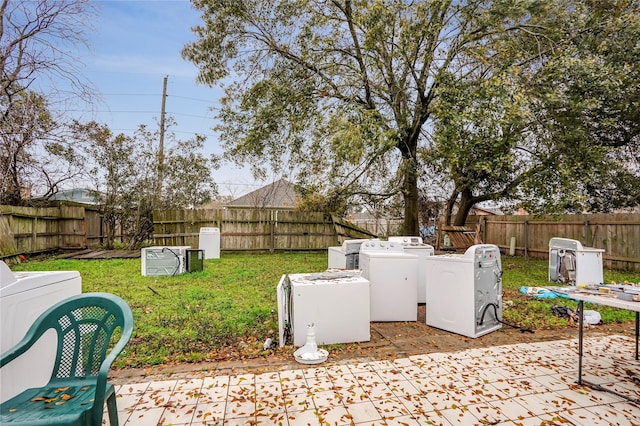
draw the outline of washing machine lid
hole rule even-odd
[[[449,253],[445,254],[431,256],[427,256],[424,260],[434,262],[464,262],[468,263],[469,262],[473,262],[473,259],[468,257],[463,254],[459,253]]]
[[[342,244],[342,251],[348,254],[358,253],[360,250],[361,244],[370,240],[366,239],[353,239],[351,240],[345,240]]]
[[[4,287],[13,283],[17,280],[17,279],[6,263],[4,261],[0,261],[0,288]]]
[[[288,276],[292,285],[331,285],[349,283],[359,283],[367,280],[362,276],[360,270],[329,270],[319,273],[311,273],[289,274]]]
[[[583,247],[580,241],[572,239],[558,237],[554,237],[549,240],[549,248],[552,249],[583,250]]]
[[[14,272],[8,271],[16,278],[12,281],[8,279],[5,283],[5,276],[3,271],[2,280],[0,283],[0,297],[4,297],[59,283],[61,282],[74,280],[80,278],[80,273],[77,271],[53,271],[31,272]]]

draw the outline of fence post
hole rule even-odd
[[[590,235],[589,224],[589,220],[585,220],[584,225],[585,241],[585,245],[587,246],[591,246],[592,244],[589,240]]]
[[[527,261],[529,257],[528,252],[528,220],[525,220],[524,223],[524,256]]]
[[[270,233],[270,241],[269,246],[270,244],[269,250],[272,254],[275,250],[275,225],[274,214],[274,210],[271,210],[270,215],[269,225]],[[276,210],[276,214],[277,216],[277,212]]]
[[[32,251],[33,251],[37,250],[36,245],[37,231],[36,233],[38,217],[36,216],[35,216],[32,223],[32,230],[31,241],[32,239],[31,247]],[[60,237],[58,234],[58,241]],[[58,242],[58,249],[59,247],[59,240]]]

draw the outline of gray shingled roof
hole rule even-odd
[[[242,196],[226,204],[227,207],[238,208],[261,208],[284,209],[291,209],[295,207],[299,200],[299,198],[294,185],[285,179],[280,179],[276,181]]]

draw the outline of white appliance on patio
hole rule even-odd
[[[603,283],[603,257],[604,249],[585,247],[577,240],[555,237],[550,239],[549,244],[549,281],[570,284],[582,285],[583,284],[599,284]]]
[[[478,337],[501,328],[502,312],[502,275],[500,251],[497,246],[489,244],[480,244],[469,247],[464,254],[456,254],[438,255],[427,258],[428,270],[426,285],[426,325],[474,338]]]
[[[405,253],[413,254],[418,257],[417,280],[417,291],[418,303],[426,303],[426,284],[427,264],[425,261],[426,257],[433,256],[435,253],[433,246],[424,243],[421,237],[411,236],[389,236],[388,241],[400,243],[404,248]]]
[[[171,276],[181,274],[187,272],[186,261],[187,250],[191,249],[191,246],[153,246],[141,249],[141,274],[144,276]]]
[[[401,244],[393,242],[372,240],[363,243],[360,248],[360,266],[363,277],[369,280],[370,284],[371,314],[371,321],[417,321],[417,282],[418,256],[405,253],[404,248]]]
[[[289,274],[282,276],[277,286],[277,297],[280,346],[291,343],[296,346],[302,346],[306,343],[308,324],[314,324],[317,345],[359,342],[370,341],[370,333],[369,282],[361,274],[359,270],[348,271],[342,270],[329,270],[322,273]]]
[[[12,272],[4,262],[0,261],[0,353],[4,353],[22,339],[37,317],[47,309],[58,302],[82,292],[80,272],[74,271],[31,272]],[[54,330],[49,330],[32,348],[8,365],[0,369],[0,403],[7,400],[28,388],[41,386],[46,384],[51,375],[55,361],[57,338]]]
[[[328,269],[359,269],[359,253],[361,244],[366,241],[370,241],[367,239],[354,239],[350,240],[345,240],[341,246],[332,246],[328,248]]]

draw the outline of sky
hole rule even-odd
[[[98,14],[92,30],[87,35],[91,50],[79,60],[85,65],[83,75],[94,87],[99,98],[92,112],[85,112],[83,118],[95,120],[106,125],[115,133],[131,134],[141,124],[146,124],[150,130],[157,129],[161,113],[163,82],[164,76],[168,77],[167,84],[166,115],[172,117],[178,123],[170,129],[178,139],[190,139],[197,133],[207,137],[204,154],[223,154],[213,129],[216,123],[213,118],[222,90],[216,87],[212,88],[196,83],[197,67],[192,63],[182,59],[180,53],[185,44],[196,39],[190,28],[200,23],[200,12],[194,8],[188,0],[95,0]],[[212,173],[222,195],[240,196],[266,183],[253,181],[249,169],[239,169],[232,166],[226,166]]]

